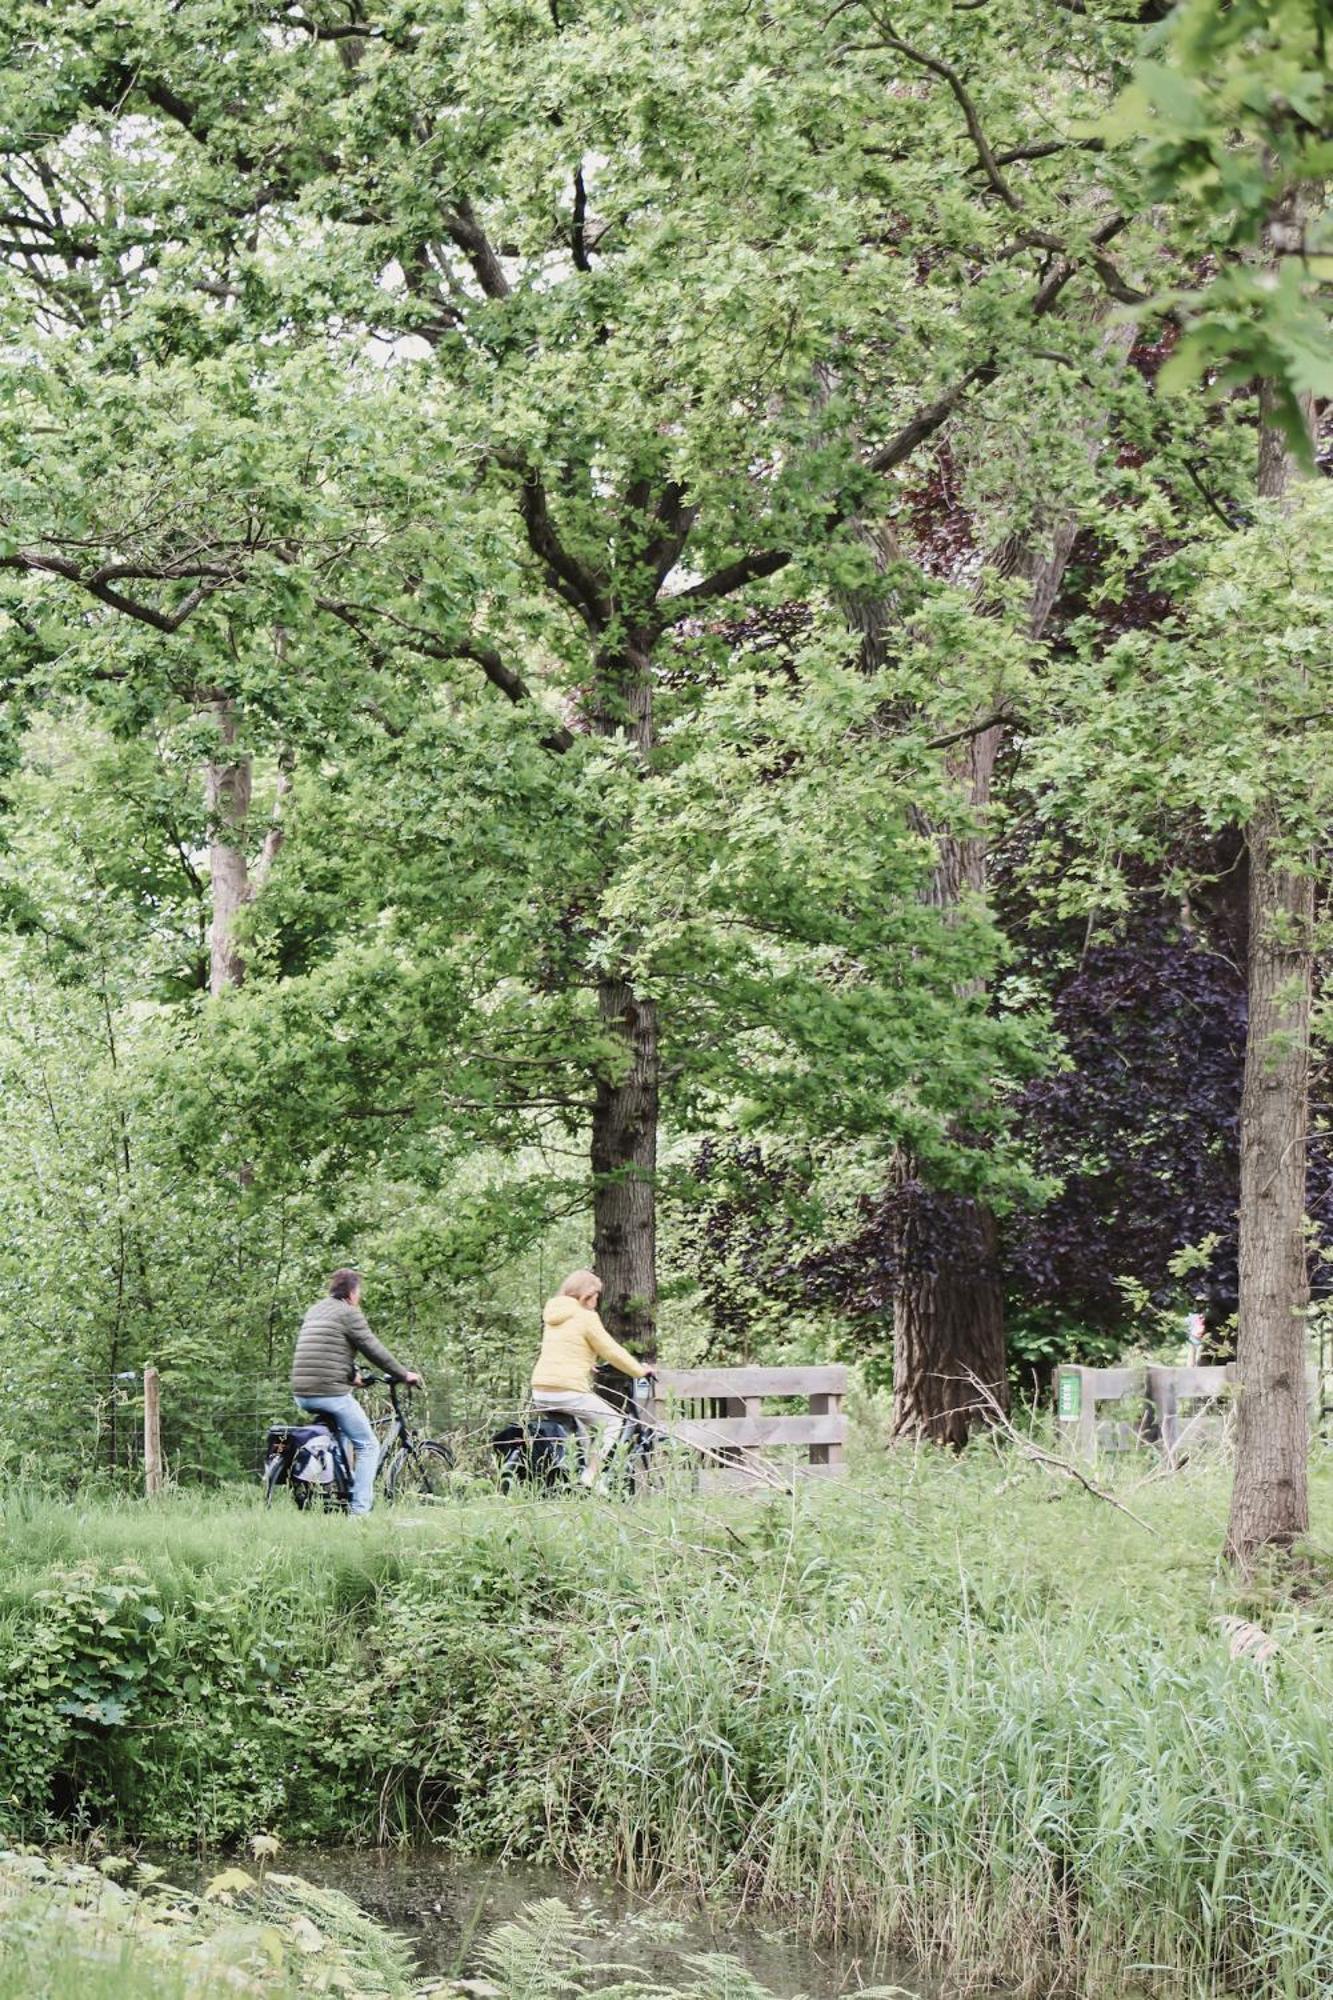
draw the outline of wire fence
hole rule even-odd
[[[0,1394],[5,1394],[11,1459],[34,1470],[54,1470],[59,1483],[79,1485],[95,1481],[142,1489],[145,1466],[145,1394],[143,1369],[101,1370],[66,1364],[55,1373],[52,1386],[0,1377]],[[159,1374],[160,1445],[166,1479],[181,1485],[211,1485],[260,1474],[268,1428],[302,1418],[285,1373],[207,1385],[169,1368]],[[421,1435],[457,1440],[486,1439],[524,1405],[528,1390],[528,1368],[506,1359],[482,1371],[434,1371],[408,1405],[413,1429]],[[382,1391],[366,1394],[373,1414]]]

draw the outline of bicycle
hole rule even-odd
[[[318,1504],[345,1512],[350,1504],[353,1470],[333,1420],[313,1412],[307,1424],[272,1426],[268,1434],[262,1478],[265,1504],[271,1506],[278,1486],[286,1483],[296,1506],[302,1510]],[[392,1414],[374,1424],[381,1446],[375,1480],[383,1479],[385,1498],[391,1502],[404,1497],[435,1500],[448,1494],[455,1457],[444,1441],[416,1437],[399,1400],[400,1383],[392,1377],[369,1375],[355,1378],[353,1388],[388,1386]],[[302,1455],[321,1446],[330,1455],[331,1477],[308,1477],[298,1468]]]
[[[586,1463],[582,1436],[573,1417],[556,1411],[534,1410],[496,1433],[492,1440],[500,1489],[507,1494],[524,1485],[552,1491],[576,1486]],[[605,1457],[597,1486],[607,1492],[631,1495],[647,1484],[652,1452],[659,1433],[648,1413],[656,1377],[649,1376],[633,1382],[620,1436]]]

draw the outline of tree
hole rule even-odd
[[[143,484],[155,503],[88,536],[117,456],[27,467],[2,561],[22,575],[55,578],[95,606],[199,652],[188,679],[227,729],[279,725],[279,754],[292,751],[291,686],[337,628],[374,672],[407,661],[475,670],[522,710],[540,677],[564,695],[569,714],[533,721],[553,755],[581,731],[621,747],[652,776],[661,649],[674,627],[802,558],[816,581],[866,578],[850,527],[882,483],[1031,346],[1044,319],[1075,281],[1114,285],[1113,215],[1052,238],[1060,191],[1043,186],[1014,242],[1005,240],[1015,192],[984,145],[985,201],[940,214],[939,104],[901,91],[903,51],[886,45],[861,78],[795,7],[764,16],[701,0],[667,15],[519,10],[497,23],[457,7],[424,23],[409,5],[377,7],[353,32],[322,13],[145,4],[78,36],[37,7],[21,23],[37,56],[7,139],[20,206],[8,255],[20,299],[36,295],[63,360],[42,385],[58,406],[77,354],[79,407],[120,403],[122,441],[152,378],[211,405],[203,432],[221,452],[221,492],[190,493],[184,533],[178,486]],[[599,1040],[591,1129],[595,1252],[617,1332],[653,1344],[654,1186],[661,1061],[657,1006],[617,962],[597,961]],[[216,986],[235,983],[231,917],[249,893],[239,862],[244,757],[214,763]],[[235,410],[269,386],[278,435],[244,440]],[[384,432],[332,460],[331,430],[354,428],[357,403]],[[843,385],[833,422],[811,388],[825,358]],[[256,634],[273,656],[286,632],[283,673],[260,670]],[[312,400],[317,379],[335,388],[335,421]],[[281,410],[278,381],[296,385],[299,402]],[[32,437],[27,386],[17,427]]]
[[[1013,370],[1011,410],[1022,441],[990,449],[991,465],[964,499],[953,498],[953,554],[973,586],[976,614],[1019,627],[1036,655],[1055,603],[1103,441],[1128,332],[1102,326],[1106,297],[1123,304],[1143,296],[1108,248],[1126,227],[1102,179],[1089,172],[1085,141],[1050,137],[1052,127],[1073,133],[1096,99],[1094,76],[1110,89],[1129,38],[1054,37],[1045,52],[1043,85],[1024,102],[1014,83],[1031,72],[1031,12],[957,10],[956,16],[914,26],[900,10],[860,0],[844,9],[868,37],[855,47],[886,57],[945,103],[958,122],[943,134],[961,186],[972,180],[976,236],[1013,232],[1012,244],[1042,251],[1046,260],[1029,305],[1034,323],[1069,305],[1058,352],[1083,372],[1080,403],[1060,431],[1050,415],[1065,399],[1043,380],[1034,436],[1017,400],[1033,385],[1011,347],[996,346],[982,366],[987,380]],[[893,1229],[895,1436],[958,1445],[1008,1399],[999,1228],[987,1202],[928,1185],[909,1153],[895,1164],[896,1191],[883,1210]],[[955,791],[953,806],[931,828],[937,860],[926,894],[941,911],[986,897],[991,795],[1019,684],[978,659],[973,714],[941,739]],[[843,595],[865,664],[883,660],[888,627],[902,609],[883,591]],[[1079,269],[1094,279],[1091,302],[1083,288],[1066,289]],[[922,556],[905,536],[892,542],[893,553]],[[934,713],[940,690],[927,682],[921,696]],[[872,552],[880,547],[880,531],[866,530]],[[1047,453],[1042,475],[1033,477],[1042,445]]]
[[[1299,509],[1293,483],[1314,465],[1313,398],[1333,393],[1333,361],[1324,291],[1330,268],[1318,195],[1333,131],[1333,79],[1321,0],[1250,0],[1236,7],[1195,0],[1169,22],[1166,59],[1144,63],[1122,106],[1119,130],[1142,134],[1150,189],[1172,199],[1219,257],[1214,274],[1181,304],[1186,329],[1167,378],[1179,387],[1211,372],[1220,388],[1252,382],[1258,389],[1257,492],[1265,506],[1239,552],[1235,579],[1252,591],[1271,657],[1262,662],[1240,641],[1229,655],[1278,740],[1264,744],[1270,783],[1257,765],[1243,815],[1249,863],[1248,1026],[1241,1134],[1238,1450],[1227,1543],[1232,1557],[1247,1564],[1264,1545],[1287,1546],[1308,1529],[1305,1315],[1309,1296],[1304,1217],[1315,913],[1312,851],[1320,822],[1309,814],[1309,781],[1320,751],[1309,734],[1294,759],[1282,737],[1318,725],[1321,623],[1300,632],[1292,624],[1312,582],[1276,516]]]

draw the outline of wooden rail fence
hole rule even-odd
[[[843,1407],[847,1389],[847,1370],[843,1365],[659,1369],[653,1418],[668,1437],[702,1454],[701,1475],[719,1474],[724,1483],[751,1483],[763,1477],[763,1454],[779,1452],[791,1467],[802,1476],[837,1477],[843,1472],[847,1422]],[[805,1402],[804,1414],[765,1412],[765,1402],[777,1398]]]
[[[1220,1439],[1224,1421],[1226,1398],[1238,1379],[1234,1363],[1210,1366],[1143,1366],[1099,1369],[1063,1364],[1055,1370],[1054,1383],[1057,1430],[1087,1458],[1101,1451],[1126,1451],[1142,1446],[1155,1447],[1171,1463],[1183,1449]],[[1318,1408],[1318,1377],[1313,1367],[1306,1376],[1312,1413]],[[1127,1415],[1099,1414],[1109,1405],[1127,1406]]]

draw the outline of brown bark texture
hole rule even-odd
[[[248,756],[228,758],[225,753],[236,743],[238,727],[235,705],[223,697],[209,704],[218,724],[219,755],[205,766],[205,798],[208,821],[211,908],[210,941],[210,994],[215,998],[244,982],[245,964],[235,939],[236,918],[252,895],[245,846],[252,791],[252,766]]]
[[[602,982],[597,995],[602,1026],[623,1053],[626,1067],[598,1080],[593,1115],[591,1153],[594,1217],[594,1265],[603,1282],[602,1316],[613,1335],[645,1359],[654,1356],[656,1345],[656,1155],[659,1093],[656,1003],[635,994],[628,982],[613,979]]]
[[[926,1195],[923,1206],[906,1185],[913,1163],[904,1155],[896,1167],[902,1191],[894,1247],[902,1272],[895,1296],[892,1436],[899,1441],[925,1441],[960,1449],[974,1429],[991,1421],[997,1408],[1009,1407],[1004,1312],[998,1265],[998,1232],[994,1214],[986,1204],[957,1195]]]
[[[1236,1460],[1227,1537],[1228,1554],[1247,1565],[1262,1546],[1288,1546],[1308,1529],[1308,1423],[1305,1380],[1309,1286],[1304,1224],[1314,888],[1310,871],[1295,872],[1276,856],[1278,825],[1272,807],[1265,807],[1249,828],[1250,896],[1249,1012],[1241,1114]]]
[[[624,973],[612,972],[598,983],[599,1022],[615,1053],[598,1075],[592,1116],[591,1163],[593,1182],[593,1263],[603,1283],[601,1314],[613,1336],[645,1359],[656,1354],[656,1176],[660,1070],[656,1003],[636,993]],[[634,644],[621,656],[602,662],[595,726],[602,734],[623,734],[645,758],[653,743],[651,656],[646,644]],[[614,1393],[619,1378],[605,1385]]]
[[[1241,1115],[1236,1456],[1226,1544],[1229,1557],[1247,1567],[1263,1547],[1286,1548],[1309,1530],[1308,1417],[1306,1387],[1309,1287],[1305,1224],[1310,1045],[1313,984],[1314,871],[1311,857],[1283,852],[1280,806],[1271,799],[1260,805],[1247,830],[1250,887],[1247,968],[1248,1018]],[[1262,496],[1281,501],[1299,470],[1275,424],[1266,391],[1262,397],[1258,481]]]

